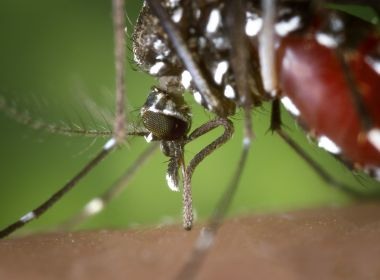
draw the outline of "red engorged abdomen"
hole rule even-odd
[[[347,85],[343,71],[334,51],[317,43],[314,37],[307,37],[289,36],[281,40],[281,45],[278,51],[279,71],[281,85],[284,95],[288,96],[300,111],[300,119],[310,130],[318,136],[325,135],[341,148],[343,158],[361,166],[380,166],[380,152],[364,137],[359,137],[361,130],[361,125],[351,97],[350,89]],[[351,70],[369,113],[376,127],[380,128],[380,77],[366,61],[366,56],[378,44],[379,40],[369,39],[358,50],[349,56],[349,63]]]

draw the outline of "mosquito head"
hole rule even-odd
[[[145,103],[141,109],[141,116],[144,125],[151,133],[147,140],[177,140],[185,137],[191,126],[191,119],[190,108],[186,105],[185,101],[181,95],[171,95],[163,90],[156,87],[154,87],[148,97]]]

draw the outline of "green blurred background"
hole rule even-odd
[[[114,73],[112,21],[110,1],[101,0],[41,0],[37,1],[1,0],[0,8],[0,95],[6,98],[11,107],[48,122],[76,123],[89,129],[98,128],[103,125],[101,113],[113,112]],[[0,113],[1,142],[0,147],[0,228],[14,221],[47,198],[60,187],[100,150],[107,138],[67,137],[34,130],[27,126],[20,124]],[[269,122],[269,107],[266,106],[253,112],[256,137],[239,189],[230,211],[230,215],[269,211],[282,211],[300,208],[342,204],[351,201],[346,195],[330,188],[285,144],[276,136],[267,133]],[[155,225],[163,223],[181,221],[181,194],[169,191],[165,181],[166,158],[158,152],[151,161],[142,168],[123,194],[110,204],[104,212],[85,223],[81,228],[122,228],[140,225]],[[77,212],[91,198],[99,194],[130,166],[138,155],[147,145],[143,139],[129,139],[127,147],[112,154],[103,162],[70,193],[43,217],[27,226],[24,232],[51,228]],[[198,217],[202,220],[208,217],[230,178],[237,163],[242,141],[242,116],[238,115],[233,118],[236,126],[236,132],[232,140],[203,162],[195,173],[193,181],[194,204]],[[284,113],[288,132],[319,162],[337,178],[365,190],[378,185],[370,180],[365,180],[362,187],[345,167],[323,151],[310,144],[292,119]],[[129,62],[126,80],[128,95],[128,110],[132,119],[137,119],[138,111],[154,81],[144,73],[133,70],[133,64]],[[187,160],[221,131],[203,137],[187,147],[186,154]],[[213,117],[195,104],[193,108],[195,127]],[[133,24],[141,6],[142,1],[127,1],[127,14]],[[98,105],[89,110],[83,104],[93,101]],[[128,34],[132,33],[133,25],[129,24]],[[132,54],[129,48],[127,57],[131,60]]]

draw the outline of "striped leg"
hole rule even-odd
[[[112,137],[104,146],[102,150],[87,164],[86,164],[82,170],[60,189],[55,193],[47,200],[36,208],[29,212],[23,216],[17,221],[11,224],[5,228],[0,231],[0,239],[5,237],[22,227],[33,220],[39,217],[43,214],[62,198],[66,193],[76,186],[79,181],[83,178],[100,162],[116,147],[116,142]]]
[[[281,127],[281,118],[280,105],[278,100],[274,100],[272,104],[271,126],[270,129],[275,132],[296,152],[315,172],[322,180],[332,187],[341,190],[354,197],[362,199],[370,199],[374,198],[380,194],[365,194],[361,192],[356,190],[355,188],[337,180],[330,175],[327,171],[305,152],[303,148],[296,143]]]

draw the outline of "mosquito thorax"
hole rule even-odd
[[[147,141],[156,140],[163,140],[167,141],[172,140],[178,140],[185,137],[191,126],[191,117],[190,110],[182,96],[183,95],[171,95],[163,90],[154,86],[140,112],[144,126],[150,131],[150,135],[147,137]]]
[[[184,66],[159,22],[158,18],[154,16],[147,5],[142,8],[133,34],[133,49],[135,61],[142,70],[159,79],[166,76],[176,76],[184,89],[193,95],[195,101],[206,109],[222,117],[230,116],[235,114],[235,109],[239,99],[231,66],[229,60],[229,54],[230,42],[222,27],[220,15],[224,6],[223,1],[216,1],[202,4],[189,1],[173,1],[167,0],[162,2],[175,24],[176,23],[194,58],[198,61],[203,77],[207,80],[216,104],[211,104],[195,86],[191,74]],[[210,18],[214,18],[211,23],[204,22]]]
[[[380,158],[380,126],[378,110],[379,72],[380,42],[378,31],[369,24],[359,19],[338,11],[325,9],[323,2],[302,0],[300,1],[278,1],[276,9],[277,13],[273,27],[275,32],[277,68],[282,101],[286,109],[292,113],[307,131],[316,138],[319,146],[359,169],[367,170],[372,176],[374,170],[379,174]],[[202,1],[161,0],[161,2],[201,70],[202,74],[212,89],[214,104],[210,103],[202,92],[197,90],[192,75],[184,66],[159,20],[145,3],[140,13],[133,36],[133,48],[135,60],[142,70],[159,79],[167,76],[176,78],[181,87],[191,93],[197,103],[220,117],[227,117],[233,115],[236,107],[251,108],[259,105],[265,101],[272,101],[280,96],[269,96],[263,89],[263,79],[258,54],[258,40],[263,24],[263,16],[260,1],[243,1],[245,17],[240,27],[244,27],[243,46],[235,45],[233,40],[235,29],[227,24],[229,1],[214,0]],[[246,82],[249,94],[242,95],[237,86],[239,80],[235,74],[236,64],[232,53],[237,47],[247,50],[245,62]],[[352,98],[356,86],[373,127],[363,128],[361,120]],[[152,123],[155,118],[149,112],[144,122],[154,137],[167,137]],[[346,78],[352,74],[355,86],[349,85]],[[343,68],[342,61],[347,64]]]

